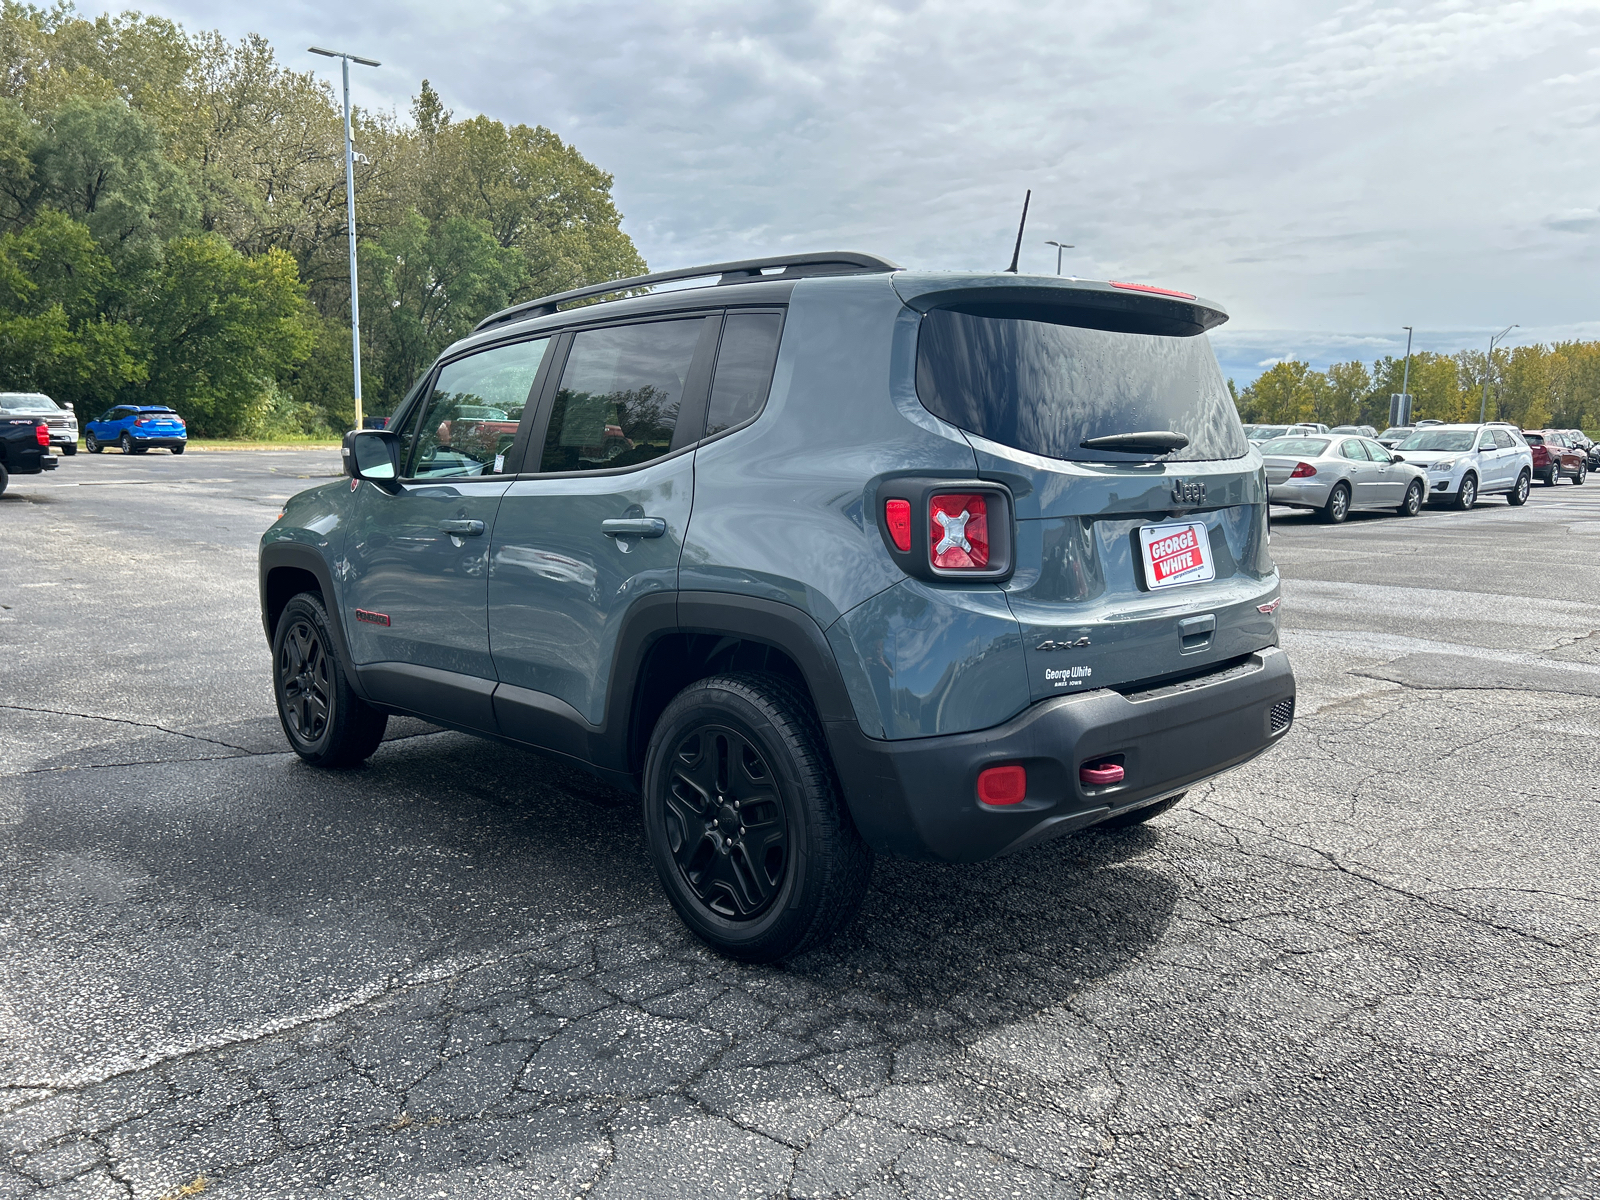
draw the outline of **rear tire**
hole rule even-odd
[[[186,447],[183,445],[175,445],[170,448],[173,455],[179,455],[183,454]]]
[[[1456,508],[1463,511],[1472,509],[1476,502],[1478,491],[1478,482],[1476,476],[1469,473],[1463,477],[1462,482],[1457,494],[1455,504]]]
[[[1180,793],[1158,802],[1118,814],[1096,824],[1092,828],[1107,832],[1112,832],[1135,827],[1169,811],[1185,798],[1186,793]]]
[[[125,432],[119,437],[119,446],[123,454],[130,454],[134,452],[133,442],[130,435]]]
[[[1348,485],[1342,482],[1334,485],[1327,501],[1321,510],[1323,521],[1334,524],[1343,523],[1349,515],[1351,494]]]
[[[1517,482],[1507,495],[1507,503],[1512,506],[1520,506],[1526,503],[1530,492],[1530,474],[1527,470],[1519,474]]]
[[[275,697],[281,724],[293,750],[310,765],[328,768],[357,767],[373,754],[382,740],[388,716],[364,702],[351,688],[334,647],[328,615],[319,593],[305,592],[292,597],[280,616],[273,641],[273,673]]]
[[[854,920],[866,893],[874,856],[855,828],[842,797],[819,724],[806,696],[786,680],[767,674],[737,672],[691,683],[670,702],[652,732],[643,779],[642,800],[646,842],[668,899],[689,929],[718,952],[749,962],[773,962],[825,943]]]
[[[1424,487],[1421,480],[1413,480],[1407,489],[1404,500],[1397,510],[1400,516],[1413,517],[1419,515],[1423,505],[1424,497]]]

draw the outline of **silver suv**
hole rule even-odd
[[[1427,469],[1429,502],[1470,510],[1483,495],[1502,494],[1512,506],[1524,505],[1529,495],[1533,468],[1532,451],[1515,427],[1499,423],[1479,424],[1435,424],[1417,428],[1393,446],[1394,456]]]

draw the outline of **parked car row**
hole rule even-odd
[[[1589,451],[1576,447],[1568,431],[1524,431],[1504,422],[1450,424],[1433,421],[1405,429],[1389,429],[1382,438],[1335,430],[1322,433],[1306,432],[1304,426],[1259,444],[1269,482],[1269,501],[1274,504],[1318,511],[1329,522],[1340,523],[1356,509],[1392,509],[1405,517],[1418,515],[1426,503],[1469,510],[1485,495],[1503,495],[1511,506],[1524,505],[1535,477],[1552,486],[1563,477],[1578,485],[1586,481]]]

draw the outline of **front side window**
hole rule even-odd
[[[1368,456],[1372,461],[1380,463],[1388,463],[1392,461],[1392,457],[1388,451],[1379,444],[1373,441],[1363,441],[1362,445]]]
[[[725,318],[708,406],[705,434],[709,436],[740,424],[756,415],[765,403],[775,366],[782,321],[779,313],[734,313]]]
[[[635,466],[666,454],[671,447],[690,369],[707,317],[584,330],[574,336],[550,415],[541,456],[541,473],[602,470]]]
[[[548,344],[548,338],[494,347],[447,363],[439,372],[424,404],[408,460],[407,477],[423,478],[502,474],[516,469],[506,461]]]
[[[918,340],[916,384],[920,402],[938,417],[990,440],[1034,454],[1071,461],[1124,462],[1152,455],[1083,444],[1122,433],[1169,432],[1183,435],[1188,444],[1160,456],[1169,462],[1243,458],[1250,448],[1208,339],[1108,331],[1013,317],[990,317],[937,309],[924,316]]]
[[[1476,448],[1481,451],[1491,450],[1495,450],[1495,443],[1492,431],[1484,430],[1479,437]]]

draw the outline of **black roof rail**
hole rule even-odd
[[[510,322],[555,314],[562,304],[613,293],[720,274],[719,285],[744,282],[764,277],[785,280],[819,276],[886,272],[904,269],[900,265],[879,256],[859,252],[832,251],[794,254],[705,265],[598,283],[513,305],[486,318],[475,326],[474,333]],[[782,267],[781,273],[765,277],[763,272]]]

